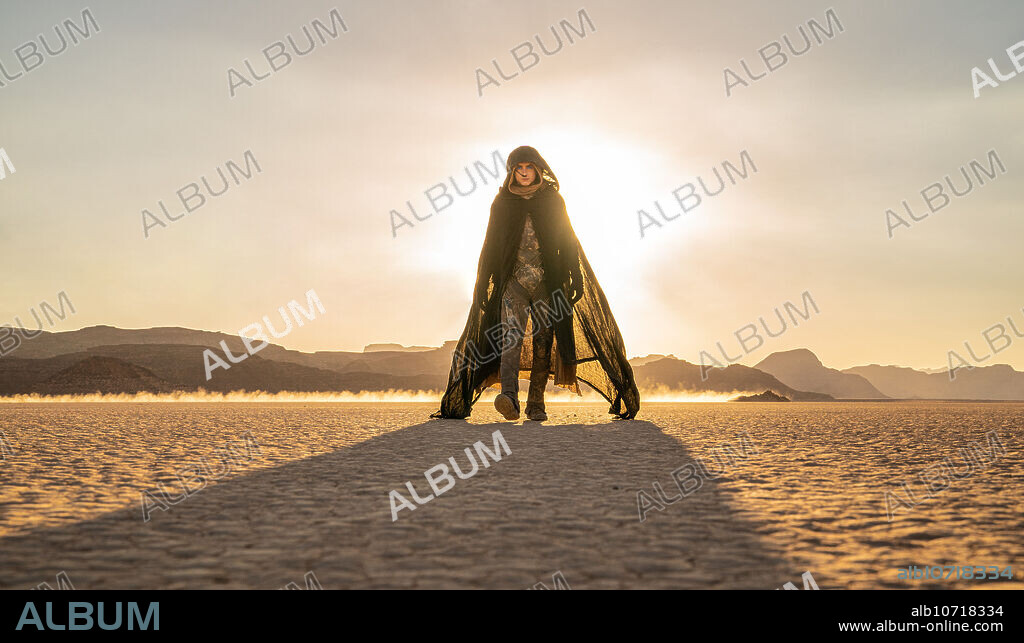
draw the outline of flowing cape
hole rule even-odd
[[[554,324],[554,340],[551,357],[551,376],[555,385],[581,394],[578,382],[583,382],[601,394],[611,405],[608,412],[622,419],[632,419],[639,409],[639,395],[632,370],[625,353],[623,340],[604,294],[571,225],[554,174],[533,148],[526,147],[515,150],[507,163],[508,177],[492,204],[484,244],[480,256],[474,299],[464,331],[456,345],[446,391],[439,410],[430,416],[437,418],[464,418],[470,416],[471,409],[488,386],[500,387],[500,361],[503,330],[500,317],[502,294],[512,275],[526,217],[529,213],[538,239],[544,270],[544,284],[549,295],[537,304]],[[540,168],[539,179],[546,182],[529,200],[508,191],[516,161],[532,161]],[[520,360],[519,379],[529,379],[533,359],[531,318],[526,327]]]

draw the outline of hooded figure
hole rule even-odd
[[[534,147],[522,146],[510,153],[506,164],[507,176],[493,202],[479,263],[474,300],[463,334],[456,345],[447,388],[434,418],[466,418],[486,387],[501,383],[502,352],[508,364],[510,347],[522,346],[517,361],[519,378],[531,379],[531,389],[539,385],[542,391],[550,369],[555,385],[580,394],[580,380],[597,391],[611,404],[608,412],[622,419],[633,419],[639,408],[639,395],[620,333],[603,292],[571,226],[555,174]],[[538,251],[543,273],[537,286],[526,325],[515,333],[502,315],[503,301],[508,313],[508,290],[525,292],[516,280],[523,267],[523,251],[528,239],[535,240],[533,248]],[[515,182],[514,171],[521,163],[531,163],[536,170],[535,183],[523,187]],[[544,329],[553,337],[548,364],[547,346],[534,341]],[[540,360],[543,369],[534,368]]]

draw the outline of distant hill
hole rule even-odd
[[[755,395],[739,396],[729,401],[737,402],[789,402],[790,400],[784,396],[778,395],[770,390],[765,390],[764,392]]]
[[[642,357],[635,357],[627,361],[634,367],[640,366],[666,358],[677,359],[673,354],[666,355],[656,354],[652,354]]]
[[[443,390],[446,386],[456,340],[447,341],[441,348],[411,347],[386,344],[368,346],[369,352],[325,351],[306,353],[271,344],[228,369],[216,368],[207,382],[203,351],[208,349],[223,356],[222,341],[236,357],[248,354],[238,335],[178,328],[120,329],[108,326],[96,326],[75,331],[40,334],[0,360],[0,395],[49,391],[96,390],[97,382],[106,382],[106,392],[126,392],[132,390],[171,390],[225,392],[236,390],[278,392],[422,390]],[[701,381],[699,366],[668,356],[652,355],[633,359],[638,386],[685,391],[731,392],[770,389],[783,392],[795,400],[828,400],[830,396],[792,389],[768,374],[746,366],[734,365],[724,369],[710,369],[708,380]],[[110,372],[104,381],[100,366],[105,364]]]
[[[846,369],[842,372],[863,376],[884,393],[893,397],[913,399],[981,399],[1024,400],[1024,374],[1005,364],[977,367],[972,370],[961,368],[956,370],[954,379],[949,379],[948,370],[937,373],[929,373],[908,368],[895,366],[882,366],[874,364]]]
[[[457,340],[449,340],[438,348],[391,343],[369,344],[364,351],[294,351],[272,343],[227,370],[217,368],[207,382],[203,354],[208,348],[223,356],[222,341],[235,356],[248,354],[238,335],[167,326],[147,329],[121,329],[109,326],[95,326],[74,331],[40,332],[30,340],[23,337],[20,346],[0,358],[0,395],[39,392],[120,392],[168,390],[226,392],[235,390],[279,392],[422,390],[444,390]],[[929,373],[896,366],[861,366],[841,371],[825,367],[810,350],[801,349],[771,354],[754,367],[739,365],[709,369],[707,379],[701,380],[701,366],[670,356],[655,354],[630,359],[638,386],[643,390],[659,390],[727,393],[770,390],[796,401],[843,398],[998,399],[1024,400],[1024,374],[1004,365],[959,369],[952,383],[945,372]]]
[[[87,351],[101,347],[120,345],[162,345],[195,346],[208,348],[220,351],[219,344],[223,340],[235,356],[247,351],[239,335],[172,327],[162,327],[146,329],[120,329],[109,326],[94,326],[78,330],[55,333],[46,331],[31,340],[22,339],[20,346],[5,357],[0,358],[0,363],[7,359],[40,359]],[[312,368],[342,372],[365,372],[401,375],[414,375],[436,372],[439,368],[447,375],[454,346],[452,341],[451,346],[414,352],[380,350],[371,352],[324,351],[309,353],[286,349],[272,343],[257,352],[256,356],[269,360],[292,363]]]
[[[820,393],[797,390],[788,386],[771,375],[755,368],[734,364],[724,368],[714,368],[707,370],[707,380],[701,380],[701,366],[686,361],[673,358],[664,358],[656,361],[634,366],[634,376],[639,388],[656,388],[663,385],[671,390],[731,393],[737,391],[752,391],[770,389],[784,393],[793,400],[808,401],[824,401],[833,399],[829,395]]]
[[[51,389],[47,381],[57,373],[91,357],[105,357],[139,367],[170,385],[173,390],[194,391],[201,387],[210,392],[228,392],[236,390],[278,392],[288,391],[301,392],[415,390],[442,390],[447,382],[447,372],[410,375],[352,371],[340,372],[314,368],[289,362],[263,359],[261,352],[225,370],[219,368],[213,371],[211,379],[207,382],[202,347],[186,345],[149,345],[125,344],[110,346],[97,346],[86,351],[42,359],[27,359],[7,357],[0,360],[0,395],[24,394]],[[101,392],[126,392],[116,387]]]
[[[114,358],[97,356],[92,356],[79,361],[47,378],[32,389],[36,392],[50,395],[69,394],[114,393],[126,393],[131,394],[143,392],[160,393],[171,393],[175,388],[145,368]]]
[[[755,368],[770,374],[789,385],[804,390],[825,393],[837,398],[884,399],[889,397],[880,391],[868,380],[859,374],[842,372],[838,370],[825,367],[812,351],[805,349],[793,350],[773,353],[757,364]]]
[[[174,327],[167,327],[144,329],[121,329],[109,326],[101,325],[72,331],[58,332],[44,331],[32,339],[22,339],[20,346],[9,355],[9,357],[37,359],[84,351],[98,346],[122,344],[184,344],[214,347],[222,340],[227,340],[230,346],[241,348],[242,344],[237,334],[233,335],[217,332],[203,331]]]

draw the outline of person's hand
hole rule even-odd
[[[574,304],[578,302],[583,296],[583,288],[582,279],[580,275],[574,273],[570,275],[569,294],[571,303]]]

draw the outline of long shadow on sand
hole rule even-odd
[[[229,478],[142,522],[139,504],[73,525],[42,529],[0,540],[0,588],[27,588],[52,578],[63,569],[78,589],[137,588],[279,588],[312,571],[324,588],[527,588],[560,572],[572,588],[776,588],[800,573],[756,534],[755,526],[740,519],[719,482],[707,481],[699,491],[639,521],[636,492],[658,481],[669,495],[677,492],[668,473],[693,460],[684,446],[648,421],[619,421],[595,425],[475,424],[454,420],[435,420],[397,430],[337,451]],[[500,429],[512,452],[415,510],[401,510],[393,523],[388,493],[394,488],[408,497],[406,480],[423,496],[430,492],[423,472],[453,456],[463,469],[470,468],[464,449],[480,439],[490,448],[493,432]]]

